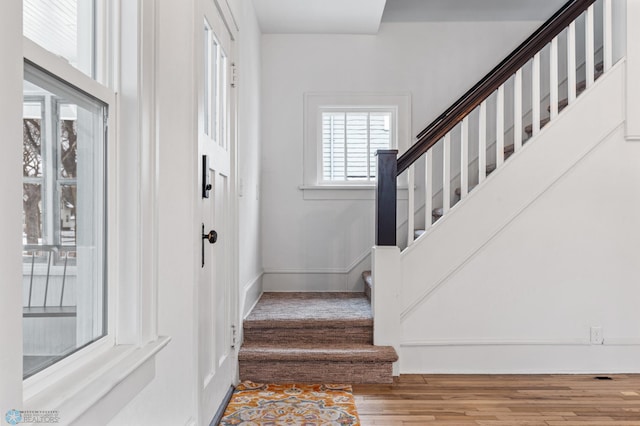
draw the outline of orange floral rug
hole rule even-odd
[[[331,425],[360,425],[351,386],[330,384],[320,385],[288,384],[281,385],[269,384],[260,384],[246,381],[237,386],[220,423],[221,426],[240,425],[244,426],[273,425],[299,425],[308,426]]]

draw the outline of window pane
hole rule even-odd
[[[41,149],[42,105],[40,102],[25,102],[23,109],[23,177],[41,177],[43,172],[42,153]]]
[[[208,24],[205,19],[204,32],[204,97],[203,101],[204,105],[204,133],[209,136],[209,129],[210,91],[211,84],[210,81],[210,70],[211,52],[210,54],[211,31]]]
[[[368,136],[368,113],[347,113],[347,180],[358,180],[367,179]]]
[[[345,113],[322,113],[322,120],[323,170],[323,180],[327,181],[340,180],[344,180],[345,176],[345,160],[344,156],[345,150]]]
[[[24,377],[32,375],[106,334],[105,261],[105,139],[104,116],[108,107],[25,63],[25,92],[23,145],[25,154],[23,158],[24,179],[23,315]],[[55,124],[38,128],[36,103],[28,99],[41,99],[41,122]],[[32,146],[39,146],[39,155],[27,155],[27,150],[38,151]],[[39,145],[31,141],[39,138]],[[40,166],[32,165],[39,160]],[[28,171],[38,169],[38,173]]]
[[[94,0],[23,0],[23,29],[24,35],[47,50],[68,60],[70,64],[93,77],[94,30]]]
[[[23,244],[42,244],[42,188],[41,184],[23,183]]]
[[[382,113],[370,113],[370,165],[371,163],[370,174],[371,178],[375,179],[377,175],[376,158],[376,152],[380,149],[389,149],[391,146],[391,135],[390,131],[391,127],[391,113],[386,112]]]

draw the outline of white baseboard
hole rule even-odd
[[[575,340],[570,340],[564,343],[555,343],[538,341],[524,342],[475,342],[458,342],[457,346],[452,341],[447,346],[434,341],[432,345],[425,344],[418,346],[415,341],[413,345],[402,344],[400,352],[400,374],[553,374],[640,373],[640,346],[635,339],[625,339],[626,345],[622,342],[602,345],[591,345]]]
[[[264,273],[260,272],[257,276],[248,282],[243,286],[242,297],[242,318],[246,318],[246,317],[257,303],[261,296],[263,292],[263,279]]]
[[[315,272],[311,273],[295,272],[279,272],[265,273],[263,279],[263,285],[264,291],[275,292],[360,292],[364,291],[364,285],[360,275],[364,269],[354,276],[346,273],[327,273]]]

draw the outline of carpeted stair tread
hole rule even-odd
[[[256,344],[244,344],[240,350],[238,356],[241,362],[271,361],[296,362],[327,361],[361,363],[384,363],[397,361],[398,357],[393,347],[387,346],[382,346],[347,344],[334,344],[329,347],[311,344],[281,347],[276,345]]]
[[[373,345],[373,318],[369,301],[363,293],[264,293],[244,323],[244,342],[238,353],[240,379],[263,383],[392,383],[392,364],[398,359],[393,347],[378,347]]]
[[[363,293],[343,293],[329,292],[323,293],[307,292],[273,293],[266,292],[251,313],[244,322],[244,329],[255,328],[339,328],[351,326],[370,326],[374,323],[369,301]]]

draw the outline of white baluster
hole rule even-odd
[[[570,105],[576,100],[576,26],[575,21],[568,26],[567,43],[567,73],[568,95],[568,104]]]
[[[409,167],[408,172],[408,205],[407,210],[408,214],[407,229],[407,246],[410,246],[414,241],[415,234],[414,231],[415,227],[414,223],[415,213],[415,163]]]
[[[522,68],[515,72],[514,85],[514,124],[513,128],[514,134],[514,152],[516,152],[521,148],[522,144],[522,73]]]
[[[606,72],[611,68],[613,61],[613,43],[612,20],[612,0],[604,0],[603,5],[603,71]]]
[[[533,57],[532,68],[532,135],[534,136],[538,134],[540,130],[540,60],[540,51]]]
[[[552,41],[550,47],[550,115],[550,119],[552,120],[557,117],[558,113],[558,39],[556,36]]]
[[[498,89],[497,93],[496,108],[496,151],[497,149],[496,158],[496,167],[500,167],[504,161],[504,85],[501,85]]]
[[[425,155],[425,231],[429,229],[432,226],[433,220],[432,212],[433,208],[433,181],[432,177],[433,173],[433,150],[429,149]]]
[[[449,211],[451,202],[451,159],[451,134],[447,133],[444,138],[443,149],[443,188],[442,192],[443,202],[443,215]]]
[[[461,127],[461,151],[460,174],[460,198],[463,199],[468,193],[468,135],[468,115],[462,120]]]
[[[586,88],[590,88],[594,82],[594,6],[593,4],[586,10],[585,29],[585,44],[586,84]]]
[[[479,132],[478,163],[478,169],[479,176],[478,183],[482,183],[486,177],[486,100],[480,104],[479,115]]]

